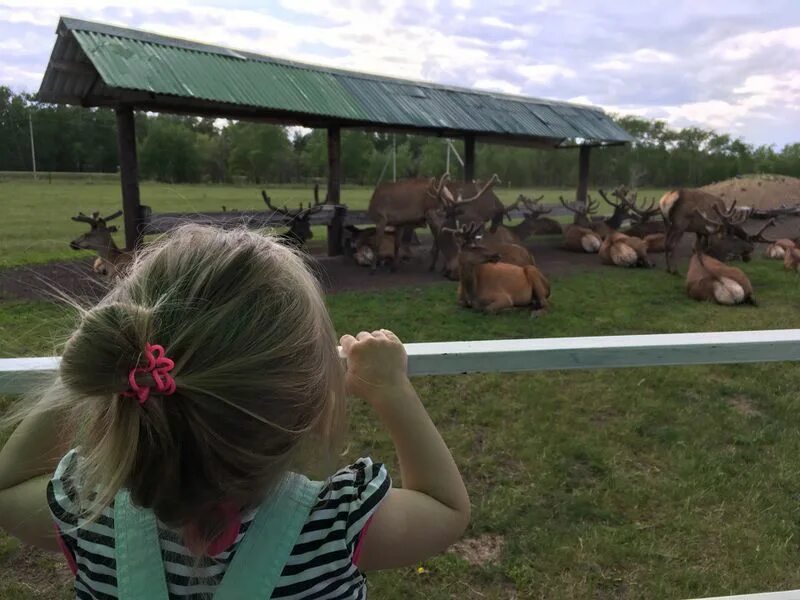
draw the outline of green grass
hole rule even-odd
[[[461,468],[473,501],[473,519],[466,537],[481,543],[495,535],[503,547],[495,559],[472,566],[457,552],[424,562],[425,574],[409,568],[370,575],[370,594],[380,599],[519,598],[682,598],[800,587],[796,566],[800,557],[800,435],[797,391],[800,386],[800,368],[791,364],[655,368],[420,378],[414,382]],[[682,281],[658,271],[626,271],[608,268],[553,279],[553,310],[536,320],[522,310],[489,317],[458,308],[453,283],[375,293],[340,293],[327,299],[339,333],[387,326],[407,341],[458,340],[800,327],[800,280],[782,272],[779,263],[758,260],[746,265],[762,306],[727,308],[692,302],[685,297]],[[0,355],[47,354],[72,325],[70,313],[46,303],[0,303]],[[397,481],[398,472],[389,438],[363,404],[353,402],[350,458],[364,454],[387,462]],[[14,598],[38,571],[26,570],[16,577],[10,572],[20,554],[8,539],[0,537],[0,560],[6,575],[0,578],[0,598]],[[28,597],[53,597],[50,591]]]
[[[4,180],[0,176],[0,209],[5,217],[0,221],[0,268],[24,264],[31,264],[59,260],[71,260],[92,253],[72,251],[67,244],[87,229],[86,225],[74,222],[69,219],[80,211],[88,214],[96,210],[106,215],[117,210],[121,207],[119,183],[109,178],[81,179],[56,179],[52,184],[43,179],[38,182],[15,179]],[[219,211],[224,204],[229,210],[262,210],[266,208],[261,198],[260,190],[265,187],[276,204],[295,206],[300,202],[308,203],[313,197],[311,188],[265,186],[206,185],[174,185],[145,182],[141,184],[141,201],[152,208],[154,212],[184,212]],[[532,195],[545,194],[545,203],[556,203],[560,194],[572,199],[573,190],[526,190],[497,188],[498,195],[506,203],[513,202],[520,192]],[[342,202],[354,209],[366,209],[373,188],[345,186],[342,191]],[[324,240],[326,235],[325,227],[316,227],[314,233],[316,240]],[[124,246],[122,233],[116,235],[117,244]],[[648,196],[657,193],[643,190],[640,196]]]

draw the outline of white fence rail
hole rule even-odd
[[[552,370],[719,364],[800,361],[800,329],[783,330],[565,338],[479,341],[406,344],[410,376],[450,375],[497,372],[527,372]],[[58,357],[0,359],[0,394],[21,394],[52,375],[58,367]],[[800,600],[800,590],[724,597],[739,600]]]

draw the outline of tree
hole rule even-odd
[[[142,176],[172,183],[192,182],[200,180],[200,156],[196,144],[196,135],[192,129],[179,119],[167,116],[158,116],[149,123],[147,136],[142,144],[139,159]]]

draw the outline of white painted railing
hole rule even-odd
[[[782,330],[618,336],[428,343],[411,343],[405,345],[409,358],[409,372],[411,376],[467,374],[471,373],[545,371],[550,370],[607,368],[800,361],[800,329]],[[58,366],[58,357],[0,359],[0,394],[20,394],[53,375]],[[733,600],[800,600],[800,590],[724,597]]]

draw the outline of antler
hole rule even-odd
[[[719,229],[724,228],[724,222],[719,221],[715,219],[710,218],[705,212],[699,209],[695,209],[695,213],[698,215],[709,224]]]
[[[764,231],[769,228],[775,226],[776,222],[774,218],[769,221],[757,232],[751,236],[749,236],[751,241],[753,241],[770,244],[775,243],[776,240],[769,239],[764,237],[763,234]]]
[[[585,214],[585,212],[584,211],[579,209],[574,206],[567,203],[563,197],[564,196],[559,196],[559,200],[560,202],[566,209],[575,214]]]
[[[619,201],[616,202],[611,200],[602,189],[598,189],[598,192],[605,202],[616,209],[617,209],[623,206],[627,207],[628,203],[626,198],[624,195],[620,198],[619,192],[619,188],[612,193],[613,196],[617,197]]]
[[[749,211],[736,209],[736,201],[734,200],[731,205],[730,208],[723,212],[718,205],[714,205],[714,210],[727,226],[742,224],[749,216]]]
[[[536,218],[544,214],[549,214],[552,210],[552,208],[543,207],[538,203],[544,198],[543,194],[536,198],[530,199],[521,194],[520,194],[515,204],[516,205],[520,203],[524,204],[529,213]]]
[[[123,215],[123,211],[122,210],[118,210],[112,214],[103,218],[102,220],[106,222],[117,218],[122,215]]]
[[[477,194],[470,198],[465,200],[460,198],[457,203],[466,203],[471,202],[475,200],[484,194],[489,187],[496,183],[501,183],[499,176],[495,173],[480,190]]]
[[[90,217],[81,212],[77,216],[71,217],[71,220],[78,222],[81,222],[89,224],[93,226],[97,225],[97,220]]]

